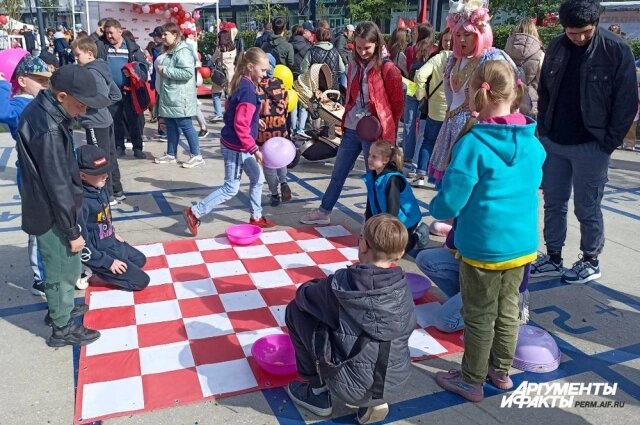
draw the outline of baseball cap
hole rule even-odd
[[[349,25],[346,25],[346,30],[349,31],[353,31],[351,32],[355,31],[355,26],[351,24],[347,24]]]
[[[154,28],[153,32],[149,33],[149,37],[162,37],[163,33],[162,32],[162,27],[160,26],[158,26]]]
[[[90,71],[82,66],[75,64],[69,64],[61,67],[52,74],[50,83],[53,88],[59,91],[69,94],[89,108],[96,109],[100,109],[111,105],[112,101],[98,92],[95,78]]]
[[[15,76],[34,75],[42,76],[48,78],[52,76],[51,71],[50,73],[46,64],[43,60],[38,57],[29,54],[24,57],[19,63],[15,71]]]
[[[109,162],[105,151],[96,145],[83,145],[76,150],[76,154],[79,168],[81,172],[92,176],[96,176],[108,173],[111,168],[111,163]]]
[[[308,21],[303,24],[303,29],[306,30],[313,32],[315,30],[313,24],[310,22]]]

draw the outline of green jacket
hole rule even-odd
[[[162,72],[161,85],[158,91],[159,95],[158,108],[158,116],[166,118],[177,118],[192,117],[197,114],[197,101],[196,88],[195,65],[192,49],[184,42],[180,42],[167,56],[162,64],[163,68]]]

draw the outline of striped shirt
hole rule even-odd
[[[123,41],[119,49],[113,46],[109,46],[107,50],[107,61],[114,82],[121,88],[125,85],[125,79],[122,70],[125,65],[129,62],[129,51],[125,42]]]

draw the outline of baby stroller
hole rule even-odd
[[[313,129],[305,131],[311,138],[293,138],[299,154],[290,167],[296,166],[300,156],[311,161],[318,161],[335,157],[340,143],[342,134],[341,125],[344,109],[343,105],[339,103],[341,93],[337,90],[331,90],[332,84],[332,76],[329,66],[325,64],[313,64],[308,72],[301,74],[295,82],[293,88],[298,94],[299,101],[308,111],[311,118],[316,124]]]

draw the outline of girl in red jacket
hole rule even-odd
[[[372,141],[380,139],[388,140],[395,144],[398,125],[403,112],[404,96],[400,70],[390,61],[385,61],[382,51],[384,44],[382,34],[376,24],[367,20],[359,24],[354,33],[355,53],[347,69],[347,91],[343,121],[344,132],[328,188],[323,197],[320,207],[308,213],[299,220],[303,224],[329,224],[331,212],[339,197],[346,179],[361,152],[367,165],[370,145]]]

